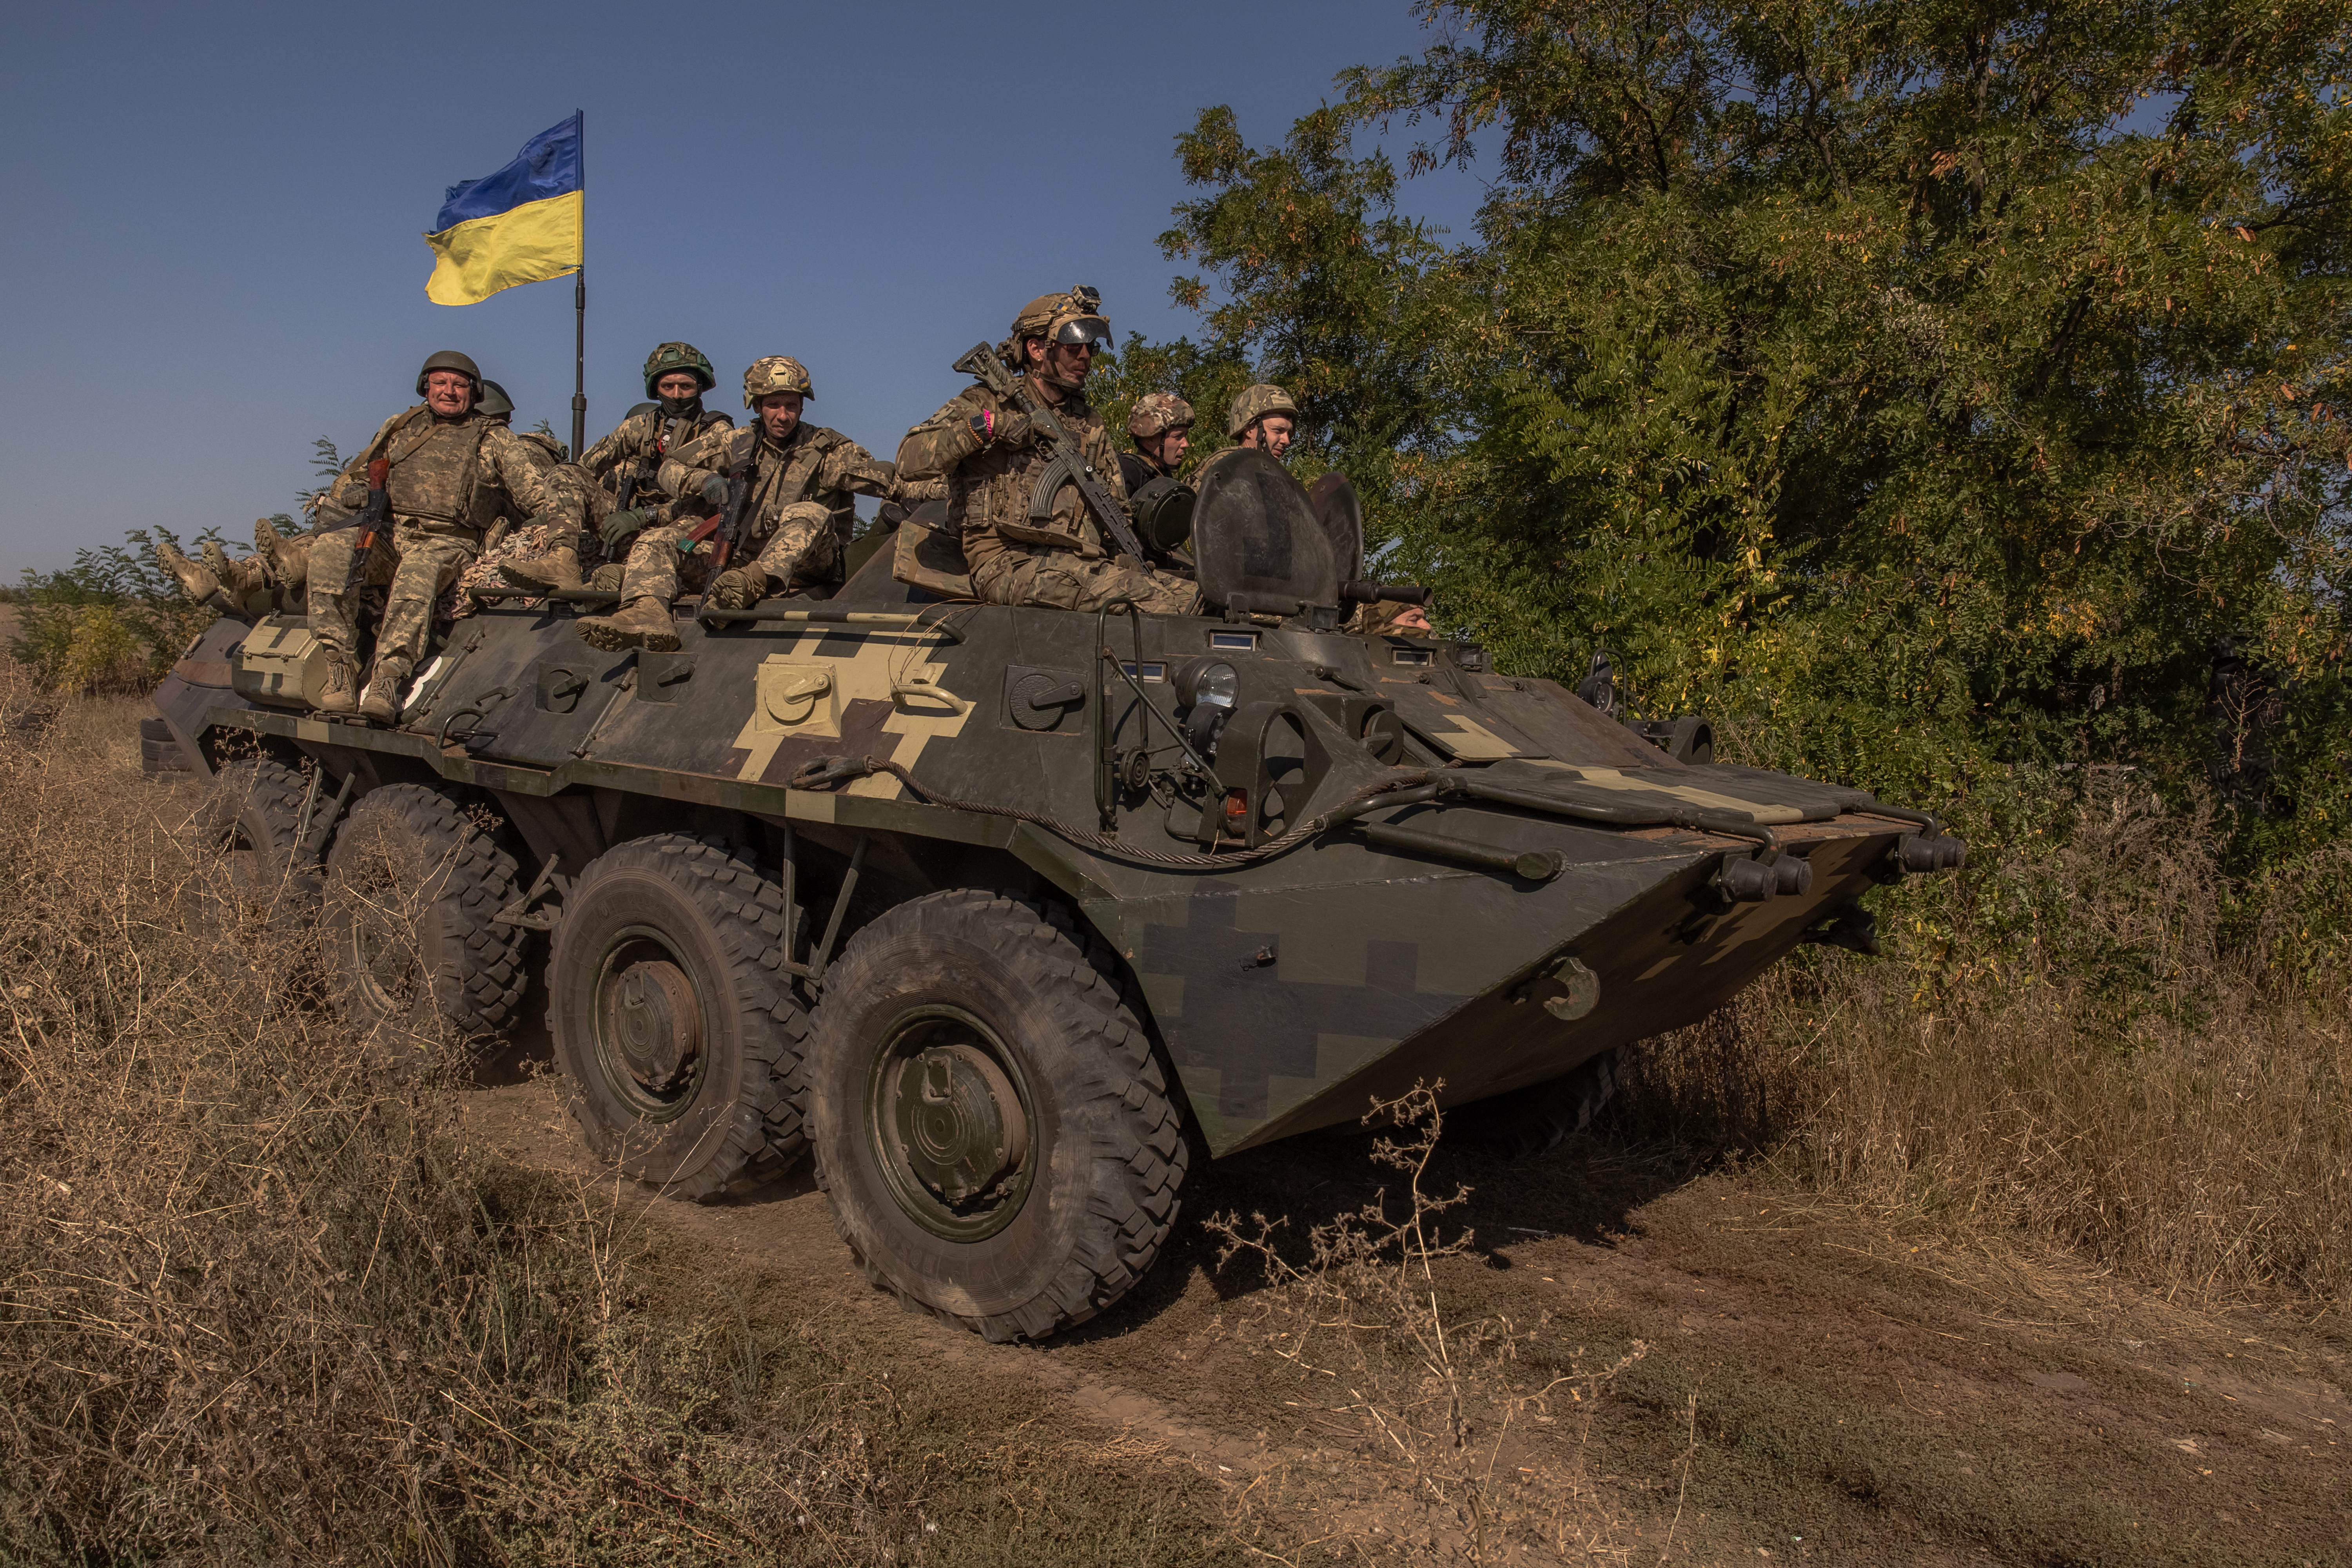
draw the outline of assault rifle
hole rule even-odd
[[[627,465],[617,493],[616,511],[632,510],[635,494],[639,486],[644,464],[641,459],[631,459]]]
[[[368,559],[391,518],[388,488],[389,460],[380,456],[369,461],[365,470],[368,488],[368,500],[355,521],[359,534],[353,546],[348,574],[340,592],[348,596],[364,581]]]
[[[712,536],[713,545],[709,576],[694,609],[698,621],[706,610],[711,591],[725,570],[740,538],[753,486],[752,479],[762,437],[755,428],[747,458],[729,471],[726,504]]]
[[[1013,405],[1047,439],[1053,458],[1034,488],[1030,504],[1030,521],[1037,527],[1051,523],[1053,498],[1063,483],[1074,483],[1119,552],[1140,563],[1149,559],[1129,517],[1083,456],[1078,444],[1047,405],[1032,395],[1022,378],[1015,377],[991,345],[983,341],[950,366],[958,373],[971,375],[1002,399]]]

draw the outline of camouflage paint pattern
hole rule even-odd
[[[1756,770],[1684,764],[1548,681],[1498,677],[1464,645],[1160,615],[1109,617],[989,604],[929,605],[891,578],[885,551],[829,599],[769,602],[888,624],[677,623],[677,651],[601,653],[580,641],[570,606],[494,602],[416,677],[404,730],[375,729],[247,704],[218,677],[244,627],[220,622],[158,691],[157,704],[188,742],[211,727],[260,732],[367,776],[437,776],[491,792],[520,826],[562,817],[572,837],[532,843],[576,868],[623,835],[694,826],[711,809],[781,826],[837,858],[866,838],[902,886],[1034,883],[1057,891],[1118,953],[1213,1152],[1358,1117],[1369,1098],[1442,1078],[1454,1104],[1557,1079],[1597,1053],[1700,1018],[1891,870],[1895,847],[1919,828],[1854,791]],[[1114,790],[1110,832],[1126,852],[1096,847],[1097,757],[1174,755],[1176,670],[1203,655],[1234,667],[1239,701],[1213,759],[1221,784],[1245,792],[1245,820],[1270,836],[1407,768],[1439,771],[1591,808],[1713,811],[1780,836],[1781,852],[1811,867],[1811,889],[1738,905],[1710,890],[1720,868],[1757,851],[1749,837],[1692,827],[1622,826],[1457,796],[1376,808],[1363,823],[1416,833],[1440,848],[1395,847],[1349,827],[1260,862],[1200,857],[1200,799],[1160,790]],[[790,787],[802,764],[844,755],[886,759],[909,770],[920,789],[877,773],[835,790]],[[1462,856],[1557,856],[1559,874],[1533,881]],[[1590,1013],[1563,1009],[1570,960],[1600,979]],[[1042,814],[1067,832],[963,808],[955,801]],[[801,929],[823,926],[823,893]]]

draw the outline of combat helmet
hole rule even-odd
[[[1111,334],[1110,323],[1100,313],[1100,295],[1093,287],[1079,285],[1067,291],[1041,296],[1030,301],[1014,318],[1009,339],[1000,348],[1000,353],[1017,370],[1026,369],[1025,340],[1039,336],[1055,344],[1108,343]]]
[[[1186,401],[1172,393],[1157,392],[1145,395],[1135,404],[1127,425],[1129,436],[1138,441],[1153,439],[1171,430],[1190,427],[1195,421],[1194,410]]]
[[[755,360],[744,373],[744,404],[747,408],[754,407],[759,397],[778,393],[793,393],[812,401],[814,395],[809,374],[800,362],[788,356],[772,355]]]
[[[1014,348],[1030,336],[1043,336],[1054,342],[1068,345],[1098,341],[1108,342],[1111,325],[1100,313],[1099,291],[1083,284],[1066,291],[1039,296],[1023,308],[1011,325]]]
[[[440,351],[429,356],[424,363],[416,377],[415,393],[420,397],[425,395],[426,379],[431,373],[437,370],[448,370],[462,373],[474,382],[478,395],[482,380],[478,366],[467,354],[455,351]]]
[[[682,370],[697,376],[699,393],[713,388],[717,380],[714,368],[709,359],[692,344],[681,342],[667,342],[660,344],[650,353],[644,365],[644,384],[647,398],[657,398],[656,383],[665,375]]]
[[[514,411],[514,406],[509,396],[500,384],[491,380],[484,379],[479,382],[475,405],[476,411],[493,419],[510,418]]]
[[[1233,400],[1229,416],[1227,437],[1236,439],[1255,422],[1269,416],[1285,415],[1296,421],[1299,414],[1297,406],[1287,393],[1278,386],[1269,384],[1257,384],[1245,389]]]

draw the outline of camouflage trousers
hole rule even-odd
[[[646,528],[637,534],[626,560],[621,594],[624,604],[646,596],[667,605],[679,595],[683,574],[688,591],[698,592],[709,580],[712,544],[707,540],[694,545],[689,554],[679,547],[698,522],[698,519]],[[784,507],[774,530],[750,563],[785,586],[829,580],[838,557],[838,542],[830,514],[823,506],[803,502]]]
[[[376,631],[375,658],[380,666],[390,660],[403,678],[420,662],[429,643],[434,603],[479,552],[480,541],[470,534],[431,531],[404,519],[380,537],[352,595],[336,592],[350,575],[357,530],[341,529],[317,536],[310,552],[307,606],[313,635],[356,670],[357,629],[355,612],[360,587],[383,585],[387,591],[385,609]]]
[[[1202,604],[1197,585],[1174,574],[1121,559],[1087,559],[1072,552],[1005,550],[973,566],[970,573],[975,595],[984,602],[1090,612],[1131,598],[1145,614],[1196,614]]]

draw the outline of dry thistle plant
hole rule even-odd
[[[1555,1331],[1550,1322],[1519,1323],[1504,1315],[1462,1316],[1447,1307],[1470,1268],[1471,1231],[1445,1231],[1445,1216],[1467,1202],[1472,1190],[1458,1184],[1441,1194],[1427,1185],[1444,1127],[1443,1080],[1371,1104],[1361,1124],[1381,1130],[1369,1152],[1375,1166],[1402,1176],[1402,1205],[1393,1212],[1386,1186],[1359,1209],[1309,1229],[1304,1258],[1294,1261],[1280,1246],[1286,1219],[1220,1214],[1203,1223],[1219,1240],[1218,1268],[1245,1258],[1263,1269],[1270,1287],[1254,1304],[1260,1343],[1296,1370],[1310,1429],[1326,1438],[1343,1438],[1384,1484],[1354,1500],[1339,1533],[1354,1541],[1414,1542],[1479,1563],[1507,1561],[1515,1551],[1604,1550],[1622,1523],[1582,1463],[1592,1417],[1612,1380],[1648,1353],[1638,1340],[1618,1355],[1587,1367],[1583,1347],[1548,1358],[1572,1370],[1538,1384],[1521,1371],[1524,1349]]]

